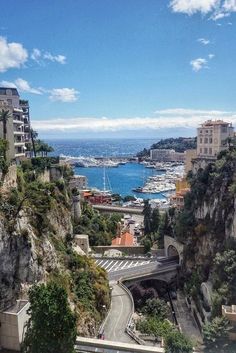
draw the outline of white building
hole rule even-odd
[[[219,152],[228,148],[227,142],[227,138],[234,136],[234,128],[232,127],[232,123],[228,123],[221,120],[209,120],[204,123],[197,129],[197,157],[202,158],[215,159]]]
[[[18,92],[16,88],[8,88],[0,87],[0,111],[4,110],[9,111],[10,117],[7,122],[7,133],[6,138],[9,144],[9,149],[7,153],[8,160],[15,160],[17,162],[30,156],[30,129],[29,112],[29,108],[28,101],[24,101],[20,99]],[[3,129],[3,124],[4,123],[0,122],[0,138],[4,138]]]

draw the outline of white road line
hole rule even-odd
[[[129,266],[126,267],[129,268],[132,266],[133,262],[132,260],[130,264],[129,265]]]
[[[126,265],[128,262],[127,260],[124,265],[123,264],[122,269],[126,267]]]
[[[116,262],[106,271],[109,272],[110,272],[114,266],[118,263],[118,261],[114,261]]]
[[[104,260],[98,260],[97,265],[100,266],[101,266],[101,265],[103,261]]]
[[[113,261],[114,260],[110,261],[106,267],[103,268],[107,271],[110,266],[112,265]]]
[[[122,262],[119,262],[118,266],[116,267],[114,271],[118,270],[119,268],[120,270],[120,267],[124,261],[120,261]]]
[[[106,260],[102,266],[104,268],[105,268],[105,264],[110,260]]]

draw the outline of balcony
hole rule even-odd
[[[12,132],[15,134],[13,135],[24,135],[25,132],[20,130],[19,132],[19,130],[17,131]]]
[[[20,120],[18,120],[14,119],[14,116],[13,118],[13,122],[14,124],[18,124],[23,125],[24,123],[24,121]]]
[[[25,142],[23,141],[15,141],[14,144],[17,148],[17,146],[21,147],[19,146],[24,146],[25,144]]]

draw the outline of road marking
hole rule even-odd
[[[103,264],[102,267],[105,268],[105,264],[110,260],[106,260]]]
[[[109,272],[110,272],[114,266],[118,263],[118,261],[114,261],[116,262],[106,271]],[[113,269],[113,271],[114,271],[114,270]]]
[[[130,265],[126,268],[130,268],[132,265],[133,261],[131,261]]]
[[[127,260],[124,265],[123,264],[122,269],[126,267],[126,265],[128,262]]]
[[[113,261],[113,260],[109,262],[107,266],[106,266],[103,268],[107,271],[110,266],[112,265]]]
[[[100,266],[101,266],[101,265],[103,262],[103,260],[98,260],[97,265]]]
[[[124,261],[121,261],[118,265],[114,271],[118,270],[119,268],[120,270],[120,267]]]

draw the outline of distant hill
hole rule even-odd
[[[150,155],[150,149],[174,149],[177,152],[183,152],[188,149],[196,149],[197,145],[197,139],[196,137],[192,138],[178,137],[180,138],[171,138],[163,139],[156,143],[151,146],[149,150],[145,148],[142,152],[141,150],[137,155],[139,157],[145,157]]]

